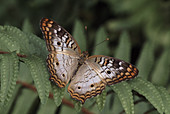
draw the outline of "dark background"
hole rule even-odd
[[[38,36],[42,37],[39,27],[39,22],[42,17],[50,18],[54,20],[65,28],[70,32],[72,32],[74,22],[78,19],[82,22],[85,27],[85,24],[88,28],[89,37],[93,38],[96,31],[100,26],[104,26],[108,33],[110,39],[111,45],[116,45],[120,34],[122,31],[127,30],[130,35],[133,46],[136,54],[139,51],[145,41],[148,40],[155,43],[158,48],[156,48],[158,56],[161,52],[161,49],[169,45],[169,35],[170,35],[169,31],[170,27],[169,28],[170,2],[167,0],[144,0],[142,1],[132,0],[75,0],[25,0],[0,0],[0,25],[10,25],[15,26],[22,29],[24,22],[28,21],[32,27],[32,32]]]

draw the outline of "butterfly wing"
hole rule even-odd
[[[64,54],[50,53],[47,58],[47,63],[48,69],[50,73],[50,77],[49,79],[60,87],[65,87],[66,85],[70,80],[74,74],[78,66],[78,59],[76,57]]]
[[[105,89],[106,84],[104,84],[102,80],[101,80],[99,76],[95,71],[95,70],[91,68],[88,64],[88,62],[84,62],[86,63],[81,66],[80,67],[76,73],[76,74],[72,79],[68,87],[68,92],[70,93],[71,97],[82,102],[82,104],[84,103],[86,99],[90,98],[99,94]]]
[[[74,53],[81,54],[81,52],[80,48],[77,43],[74,39],[64,28],[60,26],[55,22],[51,20],[46,18],[42,18],[40,22],[40,27],[43,34],[44,38],[46,42],[47,47],[49,52],[55,51],[60,52],[58,51],[63,51],[64,48],[70,51],[73,51]]]
[[[111,57],[104,56],[100,55],[102,56],[92,56],[88,58],[90,59],[86,60],[91,64],[91,68],[92,66],[99,75],[100,73],[100,79],[101,77],[102,81],[108,85],[110,85],[118,83],[124,80],[132,79],[133,78],[137,76],[138,74],[138,69],[133,65],[122,60]]]
[[[73,75],[78,65],[78,60],[80,57],[81,50],[77,43],[74,39],[65,29],[60,26],[55,22],[49,19],[45,18],[42,18],[40,22],[40,27],[45,39],[48,51],[50,52],[47,58],[47,64],[50,74],[51,72],[50,79],[50,80],[56,83],[60,87],[65,87]]]
[[[86,99],[97,95],[100,94],[105,87],[106,85],[110,85],[115,84],[124,80],[131,79],[137,76],[138,72],[137,68],[131,64],[130,64],[126,62],[112,57],[100,56],[92,56],[88,58],[84,63],[78,70],[75,76],[72,80],[68,88],[68,92],[70,93],[71,97],[76,99],[84,103]]]

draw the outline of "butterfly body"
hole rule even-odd
[[[100,55],[89,56],[88,52],[86,51],[82,53],[81,52],[80,48],[77,43],[71,35],[63,28],[50,19],[43,18],[40,23],[40,26],[43,34],[46,41],[47,48],[49,52],[49,54],[47,58],[47,63],[48,69],[50,73],[50,80],[55,83],[60,87],[64,87],[70,82],[69,86],[68,87],[68,92],[70,93],[71,97],[84,103],[87,99],[102,93],[103,90],[105,89],[106,85],[111,85],[120,82],[124,80],[131,79],[137,76],[138,72],[137,68],[131,64],[128,63],[124,61],[111,57]]]

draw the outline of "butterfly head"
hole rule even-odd
[[[80,56],[79,64],[83,64],[86,59],[87,59],[89,55],[87,51],[83,51],[83,52]]]
[[[88,58],[89,54],[87,51],[83,51],[83,54],[82,52],[81,57],[86,58]]]

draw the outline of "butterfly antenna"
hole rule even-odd
[[[89,41],[89,37],[87,29],[89,27],[85,26],[84,27],[86,40]],[[86,42],[86,49],[87,51],[89,44],[88,46]]]
[[[84,26],[86,38],[88,42],[89,37],[88,36],[88,30],[87,32],[88,28],[87,26]],[[103,43],[104,43],[104,42],[109,40],[109,38],[106,38],[106,39],[102,41],[95,45],[95,47]],[[88,49],[89,48],[87,46],[88,46],[90,45],[87,45],[86,48]],[[92,50],[92,48],[91,48],[88,50]]]
[[[95,45],[97,46],[105,42],[106,41],[110,40],[111,39],[107,38],[106,39],[102,41]]]
[[[94,47],[96,47],[101,44],[105,42],[106,41],[110,40],[111,39],[107,38],[106,39],[100,42],[93,47],[88,50],[93,50]]]

